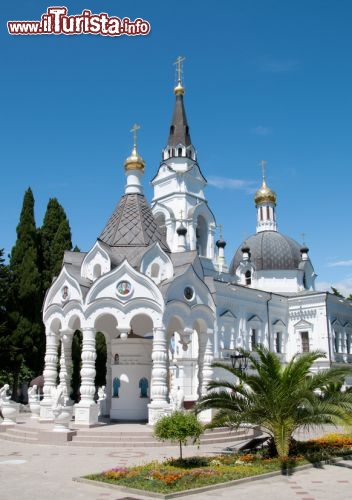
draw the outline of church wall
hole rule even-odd
[[[289,298],[289,319],[288,330],[289,338],[287,356],[288,360],[297,353],[301,353],[307,351],[311,352],[316,350],[320,350],[326,354],[326,358],[318,361],[315,366],[317,367],[328,367],[330,364],[330,359],[331,355],[329,343],[330,343],[325,298],[325,294],[319,295],[312,295]]]
[[[152,345],[152,341],[140,339],[128,339],[124,340],[116,339],[111,341],[111,367],[112,385],[110,418],[114,420],[148,420],[148,404],[150,403],[151,373],[152,364],[151,359]]]
[[[259,271],[254,274],[252,281],[252,287],[259,288],[263,290],[269,290],[272,292],[280,293],[299,292],[299,286],[298,271]]]

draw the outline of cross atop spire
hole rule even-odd
[[[179,55],[174,63],[175,66],[176,64],[176,68],[178,84],[182,85],[182,72],[183,74],[182,64],[185,59],[185,57],[180,56]]]
[[[136,149],[137,141],[137,130],[139,130],[141,128],[140,125],[136,124],[134,124],[131,130],[129,131],[133,133],[133,148]]]
[[[182,63],[184,62],[185,58],[186,57],[178,56],[174,64],[176,66],[177,80],[177,85],[174,89],[175,96],[176,95],[183,95],[185,91],[183,86],[182,83],[182,72],[183,74]]]
[[[261,160],[262,175],[262,179],[264,183],[265,181],[265,166],[267,162],[265,160]]]

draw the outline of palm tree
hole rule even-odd
[[[343,383],[346,376],[352,374],[352,369],[348,367],[334,367],[314,373],[311,372],[312,366],[317,359],[326,357],[324,353],[318,351],[295,355],[288,364],[282,365],[277,355],[260,346],[251,352],[241,351],[241,354],[249,357],[250,367],[248,373],[221,363],[214,363],[213,367],[222,368],[234,377],[234,381],[220,380],[212,380],[208,386],[209,392],[200,399],[195,409],[196,413],[209,409],[218,409],[210,426],[231,426],[235,428],[244,423],[259,427],[271,436],[280,459],[287,459],[293,434],[298,428],[316,426],[327,424],[352,423],[352,394],[331,389],[335,386]]]

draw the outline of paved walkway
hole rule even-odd
[[[102,471],[118,465],[131,465],[178,455],[178,447],[158,447],[146,449],[133,447],[129,448],[103,448],[23,444],[0,440],[0,500],[57,500],[68,499],[101,500],[146,499],[151,497],[127,493],[98,486],[74,482],[72,478],[90,473]],[[217,497],[223,499],[250,500],[294,500],[344,500],[352,498],[352,461],[345,461],[337,465],[328,465],[321,469],[309,469],[297,472],[288,477],[280,476],[236,485],[190,496],[182,496],[181,499],[198,500]],[[209,445],[199,448],[190,445],[185,448],[185,455],[193,455],[197,453],[212,454],[220,450],[222,445]]]

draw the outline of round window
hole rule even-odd
[[[187,286],[184,290],[184,297],[188,300],[189,300],[193,299],[194,295],[194,291],[192,287]]]

